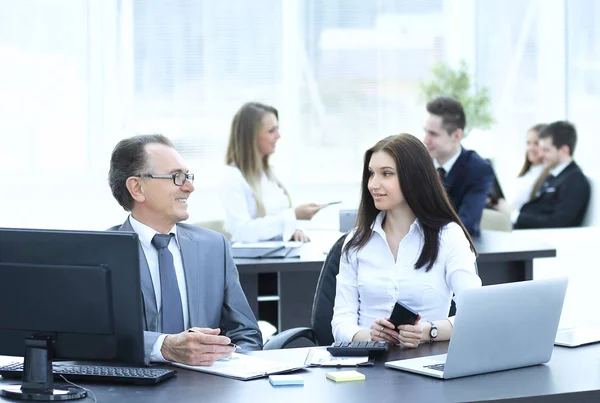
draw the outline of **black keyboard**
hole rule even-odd
[[[424,368],[427,368],[440,371],[443,372],[444,370],[445,364],[441,363],[442,364],[435,364],[424,366]]]
[[[54,380],[63,381],[61,374],[68,381],[103,382],[108,383],[123,383],[141,385],[149,385],[161,382],[176,375],[176,371],[168,369],[137,367],[104,366],[102,365],[87,365],[68,363],[53,363],[53,368]],[[12,363],[6,365],[0,366],[0,375],[6,378],[21,378],[23,370],[23,363]]]
[[[357,342],[336,342],[326,349],[332,356],[368,356],[373,353],[380,353],[388,351],[388,343],[383,341],[363,341]]]

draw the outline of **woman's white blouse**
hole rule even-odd
[[[350,341],[358,331],[369,328],[373,321],[380,318],[388,318],[396,301],[401,301],[421,314],[423,320],[428,321],[439,320],[448,317],[453,291],[456,296],[457,311],[460,307],[460,294],[466,288],[481,287],[481,281],[476,272],[474,253],[470,250],[470,245],[460,226],[452,222],[440,230],[439,255],[432,268],[427,273],[424,266],[416,271],[414,266],[420,255],[424,242],[423,231],[417,219],[412,225],[408,233],[400,243],[395,262],[382,227],[385,212],[381,212],[377,217],[373,226],[373,233],[366,245],[358,252],[350,250],[350,255],[342,254],[337,282],[332,329],[335,341]],[[345,244],[352,238],[354,231],[346,239]]]
[[[261,180],[261,194],[265,209],[265,217],[257,217],[256,201],[250,186],[238,168],[233,166],[226,166],[220,190],[220,198],[225,208],[225,228],[232,236],[232,242],[253,242],[277,239],[289,240],[296,229],[296,219],[294,209],[289,207],[289,200],[283,189],[274,181],[270,180],[263,172]]]
[[[519,211],[524,204],[528,202],[534,185],[544,169],[543,163],[535,166],[531,166],[529,170],[522,176],[516,178],[513,197],[510,201],[514,211]]]

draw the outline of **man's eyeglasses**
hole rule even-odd
[[[140,177],[144,177],[156,179],[172,179],[174,184],[177,186],[183,186],[186,180],[193,184],[194,178],[194,174],[188,173],[178,172],[173,174],[148,174],[140,175]]]

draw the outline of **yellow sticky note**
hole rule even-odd
[[[339,371],[326,373],[326,377],[336,382],[340,382],[357,381],[366,379],[365,375],[357,371]]]

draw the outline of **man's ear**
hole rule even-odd
[[[138,177],[129,177],[126,181],[126,185],[127,189],[134,200],[141,203],[145,201],[144,191],[143,184],[142,180]]]
[[[571,156],[571,151],[569,146],[565,144],[560,147],[559,146],[559,150],[563,155],[567,156]]]
[[[464,133],[463,129],[457,128],[451,135],[455,141],[460,142],[462,140]]]

